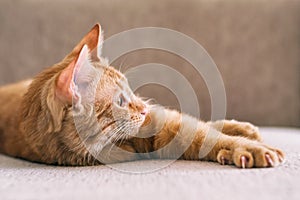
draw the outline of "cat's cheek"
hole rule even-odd
[[[150,125],[151,123],[151,117],[148,115],[144,116],[143,115],[141,122],[142,120],[141,125],[140,127],[146,127]]]

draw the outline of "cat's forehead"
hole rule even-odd
[[[133,94],[129,86],[127,78],[120,72],[113,67],[106,67],[98,68],[99,66],[97,68],[102,71],[100,81],[101,82],[98,88],[99,91],[98,92],[103,94],[108,92],[111,94],[107,96],[115,95],[118,93],[122,93],[124,92],[128,94],[130,96]]]
[[[106,67],[104,73],[105,78],[104,76],[104,78],[108,81],[109,81],[113,84],[114,84],[120,88],[124,88],[124,87],[128,86],[128,82],[126,77],[120,72],[114,68],[112,67]]]
[[[119,71],[120,75],[117,79],[114,79],[114,91],[117,96],[119,92],[120,93],[127,94],[128,97],[130,97],[134,94],[133,93],[128,83],[128,81],[126,77],[122,74]]]
[[[94,62],[93,65],[95,68],[101,71],[101,74],[105,76],[105,78],[109,78],[111,80],[115,80],[126,79],[126,77],[119,71],[114,68],[115,67],[110,66],[106,66],[100,65],[102,64],[98,62]]]
[[[124,75],[113,67],[109,66],[107,67],[105,67],[104,71],[105,75],[117,80],[122,79],[126,79]]]

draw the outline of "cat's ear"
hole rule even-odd
[[[71,105],[73,100],[76,100],[77,96],[76,91],[77,83],[75,82],[79,80],[81,76],[86,76],[83,74],[79,74],[88,71],[90,71],[91,66],[90,61],[90,53],[89,49],[87,45],[84,45],[79,54],[78,58],[74,59],[59,75],[56,82],[55,94],[58,99],[63,103]]]
[[[94,61],[101,61],[101,56],[103,41],[103,33],[101,29],[101,27],[99,23],[97,23],[83,38],[76,46],[73,50],[69,56],[77,56],[85,44],[88,48],[90,50],[91,60]]]

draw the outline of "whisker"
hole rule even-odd
[[[110,143],[111,138],[112,140],[114,136],[122,129],[126,122],[123,122],[119,124],[120,125],[114,128],[115,129],[108,131],[111,133],[108,133],[108,140],[105,144],[106,146],[109,141]]]
[[[122,130],[122,133],[121,130],[117,133],[120,133],[114,140],[111,147],[110,148],[106,155],[106,159],[109,156],[113,148],[117,146],[115,145],[121,138],[121,143],[119,144],[122,144],[122,141],[126,141],[123,139],[127,139],[127,138],[129,135],[125,133],[132,128],[131,125],[130,125],[132,123],[130,122],[129,122],[125,125],[128,125],[129,124],[130,126],[126,126],[121,128],[126,128]]]
[[[115,145],[114,142],[117,137],[119,139],[120,136],[118,135],[122,130],[123,132],[123,128],[126,126],[123,126],[127,123],[126,122],[122,122],[121,125],[121,126],[116,127],[113,131],[113,132],[110,136],[108,140],[105,144],[105,146],[109,143],[111,143],[111,146],[109,150],[106,154],[106,159],[111,150],[114,146]],[[116,138],[114,137],[117,136]]]

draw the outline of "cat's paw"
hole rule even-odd
[[[281,150],[269,147],[269,146],[256,142],[252,142],[254,143],[247,143],[243,145],[239,145],[239,146],[235,148],[230,150],[226,149],[222,149],[218,152],[217,159],[218,162],[223,165],[226,164],[233,164],[241,168],[264,167],[274,167],[278,165],[284,161],[285,156],[283,152]]]
[[[233,136],[241,136],[251,140],[262,141],[262,138],[259,132],[259,131],[258,127],[257,127],[252,124],[248,122],[241,122],[233,120],[228,121],[227,119],[226,122],[224,124],[222,132],[225,134]]]

